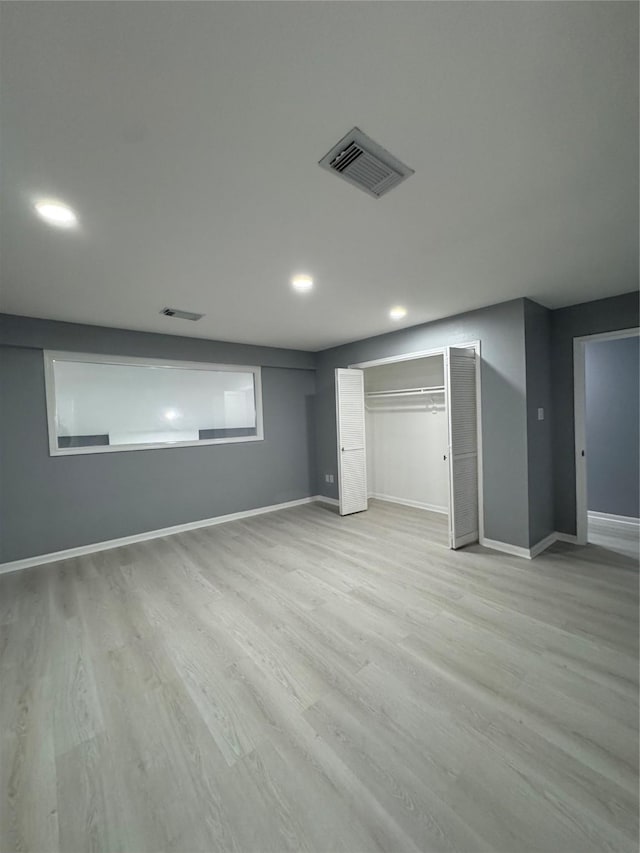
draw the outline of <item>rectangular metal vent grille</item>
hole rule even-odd
[[[400,161],[358,129],[354,128],[318,162],[320,166],[337,174],[377,199],[415,172]]]
[[[187,320],[194,321],[200,320],[205,315],[167,307],[165,307],[160,313],[165,316],[170,317]]]

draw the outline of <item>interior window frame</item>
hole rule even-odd
[[[254,442],[264,440],[261,366],[173,360],[153,358],[53,350],[43,350],[44,361],[46,408],[50,456],[65,456],[150,450]],[[56,361],[77,362],[88,364],[106,364],[169,369],[198,370],[213,372],[233,372],[252,373],[254,377],[254,393],[256,416],[256,435],[229,436],[196,440],[140,443],[129,444],[59,447],[56,424],[57,412],[56,387],[54,365]]]

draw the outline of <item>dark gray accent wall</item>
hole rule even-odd
[[[524,300],[519,299],[487,308],[327,350],[318,354],[317,385],[318,431],[318,493],[337,498],[337,485],[326,484],[323,477],[328,473],[337,474],[337,452],[334,369],[365,361],[477,340],[481,341],[482,362],[481,366],[485,537],[528,548],[530,544],[527,477],[528,473],[525,356]]]
[[[585,347],[587,480],[588,510],[636,518],[640,517],[640,369],[640,338],[636,337],[590,343]]]
[[[555,310],[551,314],[552,402],[553,414],[554,508],[556,530],[570,534],[576,534],[574,390],[573,351],[573,338],[582,336],[637,327],[639,323],[639,295],[636,291],[618,296]]]
[[[21,340],[29,345],[0,346],[0,563],[314,495],[316,475],[314,464],[315,422],[315,377],[312,354],[232,345],[203,341],[64,324],[19,319],[24,336],[17,335],[17,325],[10,319],[11,343]],[[40,347],[228,363],[262,364],[264,441],[230,444],[54,457],[49,456],[46,416],[43,355]]]
[[[529,530],[530,546],[534,545],[554,531],[553,482],[551,388],[550,335],[550,311],[527,298],[525,303],[526,394],[529,516]],[[542,408],[544,420],[539,420],[537,411]]]

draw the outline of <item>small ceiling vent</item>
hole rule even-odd
[[[321,167],[338,175],[375,198],[379,198],[415,172],[408,167],[371,139],[356,127],[340,140],[318,163]]]
[[[193,321],[198,321],[205,315],[203,314],[194,313],[172,308],[166,307],[160,313],[164,316]]]

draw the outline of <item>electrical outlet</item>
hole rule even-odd
[[[539,407],[537,411],[537,416],[539,421],[543,421],[544,419],[544,409],[543,407]]]
[[[330,483],[334,483],[334,475],[332,474],[325,474],[325,482]]]

